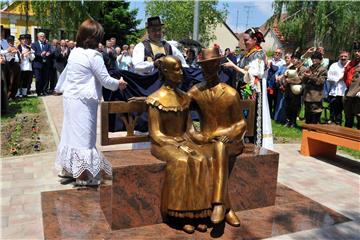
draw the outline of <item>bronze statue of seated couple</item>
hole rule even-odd
[[[240,226],[240,222],[231,206],[228,191],[229,159],[237,156],[243,152],[243,139],[246,127],[240,105],[240,97],[236,90],[228,85],[219,81],[218,72],[222,58],[218,48],[202,49],[202,59],[198,62],[203,69],[204,81],[194,86],[186,93],[180,90],[177,86],[182,82],[183,74],[180,60],[173,56],[166,56],[154,62],[161,74],[164,83],[161,88],[146,99],[148,105],[149,121],[149,132],[151,140],[151,153],[159,159],[166,162],[166,176],[162,192],[161,209],[164,219],[171,222],[172,218],[181,223],[182,229],[188,233],[192,233],[196,230],[201,231],[207,231],[209,220],[215,225],[224,221],[233,226]],[[194,128],[189,112],[190,104],[194,105],[200,116],[200,131]]]

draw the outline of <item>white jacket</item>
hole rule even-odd
[[[60,76],[54,91],[62,92],[64,97],[80,99],[87,98],[91,98],[101,100],[102,96],[102,85],[106,88],[114,91],[118,89],[119,83],[117,79],[113,78],[109,75],[104,63],[103,57],[101,53],[92,49],[75,48],[70,53],[66,67]]]

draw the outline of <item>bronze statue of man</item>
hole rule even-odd
[[[205,151],[212,157],[212,198],[213,212],[212,210],[211,220],[214,224],[218,224],[224,220],[232,226],[240,226],[240,222],[231,206],[228,191],[229,159],[242,153],[243,149],[243,139],[246,128],[246,123],[244,120],[240,105],[240,97],[235,89],[224,83],[220,82],[218,75],[220,68],[220,62],[223,58],[219,52],[219,48],[213,48],[203,49],[201,53],[202,59],[198,61],[203,70],[204,81],[194,86],[188,91],[188,95],[193,103],[198,107],[200,118],[200,132],[194,131],[190,131],[190,135],[194,141],[203,146]]]

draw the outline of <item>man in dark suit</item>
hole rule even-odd
[[[38,40],[31,44],[32,49],[35,51],[35,58],[33,62],[33,68],[36,80],[36,91],[38,96],[40,96],[47,95],[47,91],[46,86],[48,86],[49,76],[49,66],[48,66],[50,61],[49,57],[51,53],[50,51],[50,47],[45,41],[45,35],[43,32],[39,32],[37,35]]]

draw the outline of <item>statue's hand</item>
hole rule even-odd
[[[217,136],[212,139],[213,142],[218,141],[219,141],[225,144],[229,142],[230,140],[229,136],[225,136],[225,135],[223,136]]]

